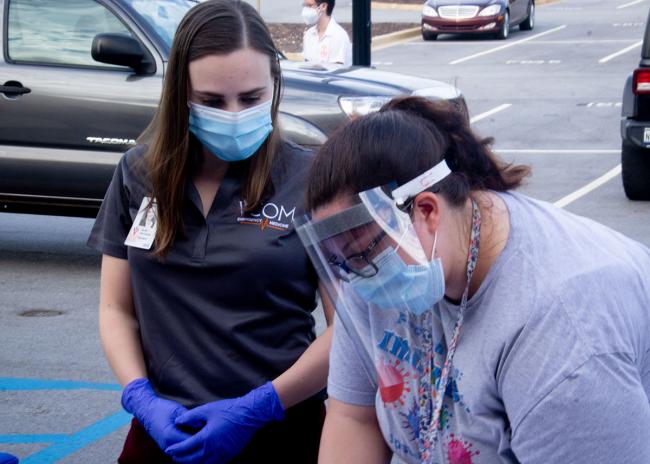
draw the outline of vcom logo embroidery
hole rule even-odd
[[[285,231],[289,229],[294,218],[296,206],[289,210],[284,205],[280,205],[270,202],[263,205],[260,212],[248,215],[245,211],[246,201],[239,201],[240,211],[240,215],[237,219],[238,223],[244,225],[254,225],[259,227],[262,231],[268,228],[275,230]]]

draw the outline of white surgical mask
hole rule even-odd
[[[304,6],[301,15],[306,25],[312,26],[317,22],[320,17],[320,11],[316,8]]]

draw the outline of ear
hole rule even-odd
[[[439,195],[437,195],[431,192],[422,192],[415,197],[413,204],[413,220],[414,224],[421,223],[426,227],[427,231],[433,234],[439,227],[441,215],[442,200]]]

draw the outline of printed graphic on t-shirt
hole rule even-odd
[[[378,407],[383,408],[383,414],[391,425],[389,434],[386,438],[394,452],[410,462],[420,461],[421,448],[432,447],[434,463],[467,464],[477,464],[475,457],[479,455],[473,444],[454,433],[455,414],[471,414],[470,408],[465,404],[459,385],[463,375],[460,370],[452,366],[447,382],[441,414],[439,440],[436,444],[430,443],[425,439],[426,431],[421,433],[422,423],[431,423],[426,418],[423,422],[423,415],[431,414],[436,400],[436,390],[447,353],[442,330],[436,331],[426,330],[424,321],[431,322],[431,318],[419,318],[401,313],[392,327],[384,329],[383,333],[375,333],[375,348],[376,370],[378,385]],[[422,341],[430,337],[433,355],[423,352],[427,344]],[[430,372],[430,381],[422,382],[426,372]],[[422,404],[422,398],[428,398],[429,404]],[[430,369],[425,369],[427,361],[432,364]],[[426,396],[426,387],[431,391]],[[436,457],[445,460],[439,461]]]
[[[479,455],[480,451],[473,449],[475,445],[451,433],[449,435],[449,440],[447,443],[447,457],[449,464],[476,464],[476,461],[472,458]]]
[[[239,205],[240,214],[236,221],[242,225],[253,225],[258,227],[263,231],[268,228],[269,229],[284,231],[289,230],[295,217],[296,209],[296,205],[288,206],[280,203],[268,202],[263,204],[256,213],[249,213],[245,211],[246,205],[246,201],[240,200]]]
[[[328,62],[329,60],[329,45],[327,41],[321,41],[319,45],[319,60],[322,62]]]

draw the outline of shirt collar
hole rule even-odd
[[[334,35],[333,30],[334,30],[334,26],[338,24],[335,20],[333,16],[331,16],[327,27],[323,35],[320,39],[322,40],[324,38],[328,36],[332,36]],[[318,37],[318,27],[319,26],[315,25],[310,27],[307,31],[307,33],[312,35]]]
[[[323,37],[330,36],[332,36],[335,25],[337,25],[337,24],[333,16],[331,16],[327,27],[325,32],[323,35]]]

